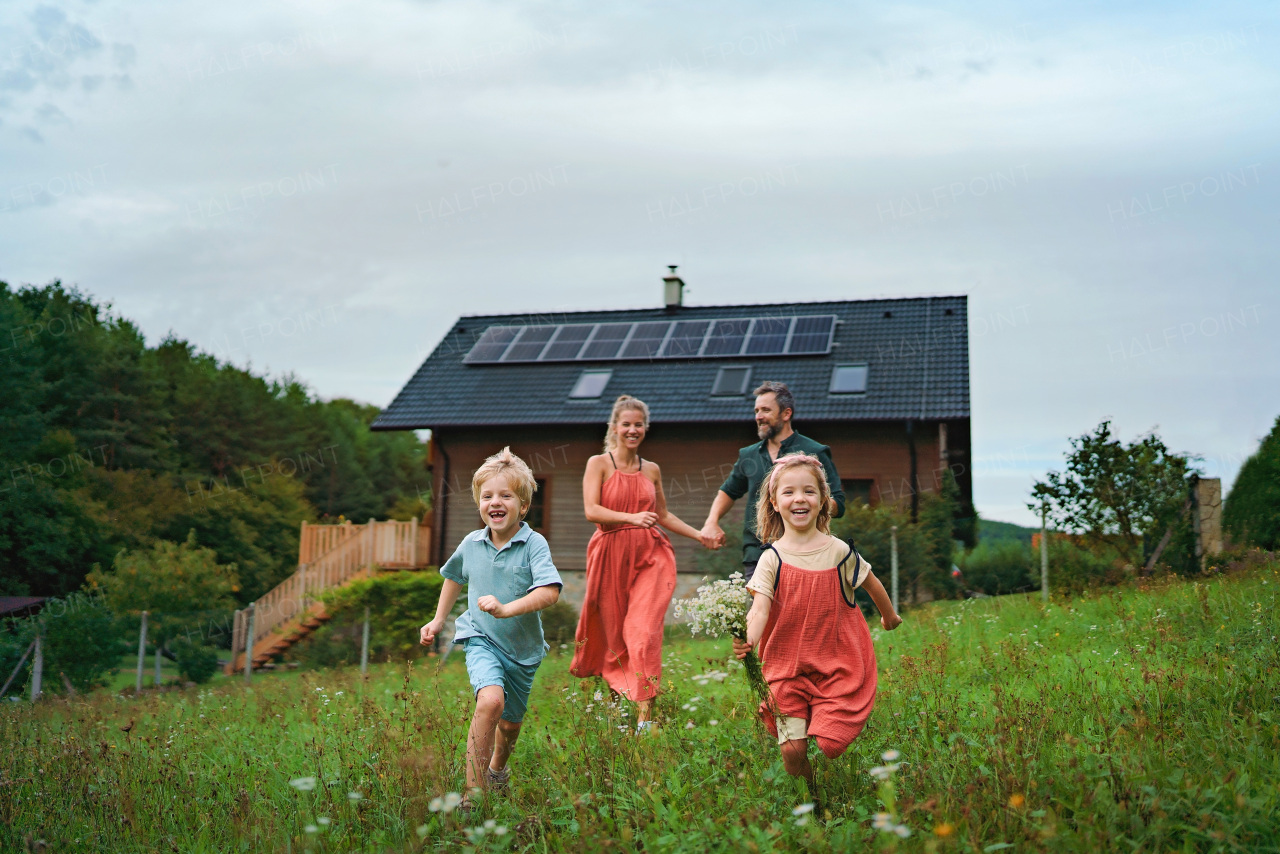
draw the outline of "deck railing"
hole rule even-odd
[[[415,519],[407,522],[370,520],[367,524],[317,525],[303,523],[300,549],[300,564],[294,573],[254,602],[253,639],[255,645],[281,626],[305,612],[325,591],[345,584],[358,575],[375,567],[406,568],[425,566],[424,560],[429,551],[430,527],[420,526]],[[250,608],[234,612],[232,656],[246,650]]]

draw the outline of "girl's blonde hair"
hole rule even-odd
[[[649,426],[650,415],[648,406],[642,401],[637,398],[625,394],[618,397],[614,402],[604,443],[604,452],[611,452],[617,449],[617,440],[615,429],[621,416],[624,412],[635,411],[641,412],[646,432]]]
[[[830,504],[831,492],[822,463],[815,457],[802,453],[792,453],[778,458],[771,471],[762,484],[756,507],[756,533],[761,542],[768,543],[778,540],[785,531],[783,520],[775,505],[779,481],[783,472],[798,468],[807,469],[813,474],[819,488],[820,500],[817,519],[818,531],[830,535]]]
[[[521,519],[525,515],[531,506],[533,494],[537,488],[533,472],[523,460],[511,452],[509,447],[504,447],[502,451],[487,458],[483,464],[474,472],[472,485],[473,497],[478,507],[480,503],[481,487],[486,481],[496,476],[503,476],[521,504]]]

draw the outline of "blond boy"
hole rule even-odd
[[[506,447],[488,459],[473,475],[472,491],[485,527],[466,536],[440,572],[445,579],[434,619],[420,629],[420,643],[428,646],[438,635],[464,585],[468,587],[468,609],[458,618],[453,643],[464,646],[469,677],[475,694],[476,706],[468,736],[466,778],[467,791],[508,789],[510,777],[507,762],[518,738],[535,673],[547,649],[538,612],[557,601],[562,584],[544,537],[524,523],[536,486],[531,469]],[[471,806],[466,798],[461,808]]]

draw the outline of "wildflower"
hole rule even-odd
[[[416,834],[421,838],[425,838],[429,831],[428,825],[424,824],[416,827]]]
[[[799,805],[792,810],[793,815],[798,817],[809,813],[814,810],[815,804],[811,802],[807,802]]]
[[[317,818],[317,824],[324,826],[328,826],[331,822],[330,818],[323,816]]]
[[[362,796],[360,792],[350,791],[347,796],[349,801],[356,802],[362,800]]]
[[[459,793],[453,792],[448,792],[443,799],[443,811],[447,813],[451,812],[459,806],[463,799]]]
[[[443,798],[439,797],[434,797],[429,804],[429,810],[434,813],[442,812],[443,807]]]
[[[949,823],[943,822],[934,827],[933,833],[937,836],[942,837],[951,836],[955,831],[954,826]]]
[[[503,825],[499,825],[494,827],[492,831],[495,835],[501,836],[506,834],[508,832],[508,828]]]
[[[496,821],[492,819],[489,819],[484,822],[483,826],[486,831],[492,831],[496,826]]]
[[[1025,797],[1019,793],[1015,793],[1009,798],[1008,805],[1012,808],[1021,808],[1025,803]]]
[[[896,750],[887,750],[882,755],[882,759],[886,762],[894,762],[900,758],[900,753]]]
[[[717,726],[719,722],[717,719],[712,719],[709,721],[709,725],[713,726]]]
[[[686,723],[685,730],[694,729],[695,727],[695,723],[691,720]]]
[[[317,826],[313,824],[309,824],[304,827],[304,832],[309,834],[313,834],[318,832]]]
[[[290,785],[299,791],[312,791],[316,788],[317,782],[317,778],[313,776],[311,777],[301,777],[290,780]]]
[[[911,830],[905,825],[900,824],[893,828],[893,832],[902,839],[908,838],[911,834]]]
[[[893,821],[893,817],[890,813],[884,812],[879,812],[875,814],[873,821],[873,827],[878,830],[886,831],[891,829],[894,825]]]

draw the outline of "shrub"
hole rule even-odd
[[[1124,559],[1118,549],[1104,545],[1095,545],[1092,549],[1081,545],[1068,536],[1050,534],[1049,547],[1049,584],[1054,592],[1076,593],[1092,587],[1119,584],[1125,577],[1123,569]]]
[[[561,644],[567,644],[572,645],[575,641],[575,637],[579,616],[577,609],[571,604],[562,599],[540,612],[544,634],[546,641],[554,651]]]
[[[1234,484],[1226,499],[1223,511],[1224,530],[1239,544],[1271,550],[1280,550],[1280,417],[1254,454],[1244,463]]]
[[[291,650],[289,657],[312,666],[335,666],[358,663],[365,607],[370,609],[370,660],[406,659],[418,657],[425,651],[418,643],[420,627],[434,616],[443,580],[436,571],[401,571],[378,574],[326,593],[323,598],[330,619],[326,624]]]
[[[194,642],[184,637],[179,637],[168,645],[173,654],[182,677],[198,684],[203,684],[209,681],[218,668],[218,655],[215,649]]]
[[[991,595],[999,595],[1028,590],[1035,586],[1033,554],[1027,545],[1012,539],[990,543],[983,542],[962,559],[961,564],[965,587]]]
[[[100,598],[80,593],[74,593],[64,598],[50,599],[37,616],[11,622],[13,642],[6,644],[6,657],[12,652],[13,657],[0,679],[7,678],[18,659],[40,630],[43,634],[42,648],[44,658],[43,691],[59,692],[64,689],[63,674],[75,689],[85,691],[102,686],[128,647],[117,635],[114,616]],[[24,666],[25,678],[29,680],[33,659],[29,656]]]

